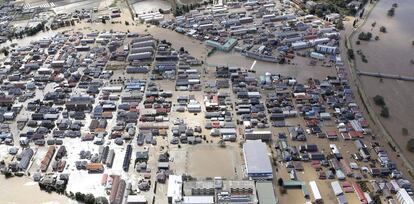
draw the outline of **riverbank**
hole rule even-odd
[[[355,54],[355,68],[358,70],[372,72],[380,72],[390,74],[397,74],[411,76],[413,75],[412,66],[410,63],[413,54],[410,36],[414,35],[414,26],[408,22],[410,21],[409,13],[414,10],[414,6],[405,1],[379,1],[366,20],[366,23],[361,26],[350,39],[354,51],[360,50],[366,57],[368,62],[364,63],[359,55]],[[414,155],[406,150],[406,143],[413,136],[414,128],[411,124],[414,117],[414,110],[412,104],[414,100],[414,96],[411,91],[414,87],[414,83],[407,81],[388,79],[379,80],[381,79],[365,76],[360,76],[357,82],[366,95],[365,102],[368,110],[376,122],[382,135],[389,136],[388,140],[395,143],[398,152],[401,152],[404,156],[406,163],[410,162],[411,166],[413,165]],[[384,118],[380,117],[380,108],[374,105],[373,98],[376,94],[383,96],[390,111],[390,118]],[[361,41],[358,46],[356,42],[360,32],[371,32],[374,36],[380,36],[378,41],[372,40],[368,42]],[[391,8],[393,3],[397,3],[396,15],[392,17],[387,16],[387,11]],[[381,26],[386,26],[387,33],[382,33],[378,30]],[[409,135],[402,134],[402,128],[408,128]],[[371,26],[375,22],[375,27]]]

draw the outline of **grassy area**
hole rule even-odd
[[[107,65],[106,70],[118,70],[125,69],[126,65],[120,64],[113,64],[111,65]]]

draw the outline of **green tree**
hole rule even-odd
[[[384,99],[383,96],[379,95],[375,95],[377,96],[373,96],[375,97],[373,98],[376,105],[383,106],[387,105],[386,104]]]
[[[278,180],[278,184],[279,186],[283,186],[284,182],[282,178],[279,178]]]
[[[342,18],[338,20],[337,27],[339,30],[343,30],[344,28],[344,26]]]
[[[85,200],[85,195],[83,193],[77,192],[75,195],[75,200],[80,202],[84,202]]]
[[[95,197],[91,194],[87,194],[86,196],[85,194],[84,200],[85,204],[95,204]]]
[[[382,106],[381,112],[380,115],[381,116],[385,118],[388,118],[390,114],[389,115],[389,110],[387,106]]]
[[[355,57],[353,49],[348,49],[347,52],[348,57],[353,60]]]
[[[414,138],[411,138],[407,143],[407,147],[406,145],[407,150],[413,153],[414,153]]]
[[[361,40],[368,41],[372,38],[372,34],[373,33],[369,32],[364,33],[366,32],[362,32],[358,35],[358,39]]]
[[[407,136],[409,133],[407,128],[402,128],[402,134],[405,136]]]

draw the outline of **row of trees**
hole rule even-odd
[[[197,3],[195,4],[188,4],[180,6],[177,5],[173,12],[174,16],[179,16],[184,14],[190,11],[201,6],[201,5]],[[214,3],[213,2],[213,0],[208,0],[210,1],[204,1],[203,4],[205,5]],[[162,13],[162,11],[160,8],[160,13]]]
[[[377,95],[372,99],[374,99],[374,103],[379,106],[381,107],[381,111],[380,116],[385,117],[383,118],[388,118],[390,116],[388,107],[386,105],[385,101],[383,97],[379,95]]]

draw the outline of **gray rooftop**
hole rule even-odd
[[[275,204],[277,203],[277,199],[276,199],[272,182],[258,182],[256,183],[256,187],[258,198],[258,200],[260,204]]]
[[[260,140],[246,140],[246,141],[243,146],[244,158],[245,158],[246,168],[248,174],[253,173],[271,173],[272,171],[272,167],[269,158],[267,148],[265,143],[264,143]]]

